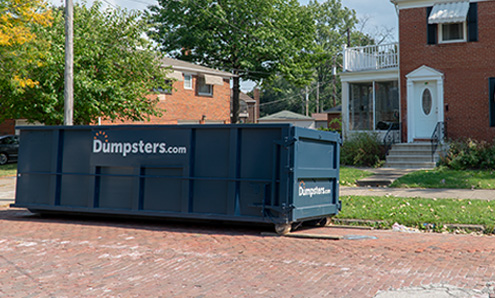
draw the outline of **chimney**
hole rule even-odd
[[[183,47],[181,50],[182,54],[185,56],[189,56],[191,54],[191,50],[189,49],[187,49]]]
[[[260,92],[259,88],[255,88],[253,91],[253,96],[255,101],[256,101],[254,109],[253,122],[253,123],[257,123],[258,121],[259,116],[260,112]]]

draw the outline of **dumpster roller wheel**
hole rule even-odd
[[[320,224],[321,226],[326,227],[331,226],[332,224],[332,217],[328,216],[329,217],[325,217],[321,219]]]
[[[275,230],[277,234],[282,235],[288,234],[291,230],[292,226],[291,224],[286,223],[284,224],[276,224],[275,226]]]

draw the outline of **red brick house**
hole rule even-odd
[[[151,95],[159,98],[158,108],[166,110],[161,117],[151,117],[150,121],[130,122],[132,121],[118,121],[113,123],[103,119],[99,120],[101,124],[219,124],[230,123],[230,117],[231,113],[230,108],[231,95],[230,80],[233,76],[229,73],[170,58],[164,58],[162,61],[164,67],[171,67],[172,71],[169,76],[175,80],[172,90],[160,90],[159,95]],[[15,126],[22,125],[29,125],[24,119],[9,119],[0,124],[0,135],[11,134],[15,133]]]
[[[430,0],[390,0],[398,12],[399,26],[399,42],[395,44],[356,48],[348,48],[344,50],[344,70],[341,76],[343,84],[343,129],[344,137],[348,137],[357,131],[373,131],[385,138],[395,138],[404,143],[418,143],[445,139],[474,138],[479,140],[492,141],[495,137],[495,29],[495,0],[466,0],[462,1]]]
[[[169,76],[175,80],[172,90],[158,90],[161,92],[157,96],[159,100],[157,107],[164,110],[162,117],[152,117],[150,121],[132,122],[120,122],[110,123],[106,121],[101,122],[105,124],[175,124],[221,124],[230,123],[231,108],[230,110],[231,94],[230,79],[234,76],[227,72],[220,71],[183,61],[170,58],[163,58],[163,67],[171,67],[172,71]]]

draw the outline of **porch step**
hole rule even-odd
[[[439,155],[443,148],[437,149],[432,159],[432,150],[431,143],[427,142],[417,142],[413,143],[408,143],[394,144],[391,149],[386,159],[385,167],[394,168],[399,168],[418,169],[422,168],[429,169],[434,168],[440,157]]]

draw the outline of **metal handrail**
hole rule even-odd
[[[397,123],[398,125],[391,124],[388,129],[383,139],[383,143],[385,147],[386,151],[386,155],[387,155],[393,144],[400,143],[401,141],[401,133],[402,127],[401,123]]]
[[[435,128],[431,137],[432,153],[432,163],[434,160],[434,156],[439,144],[446,138],[446,134],[445,123],[443,122],[438,122]]]

